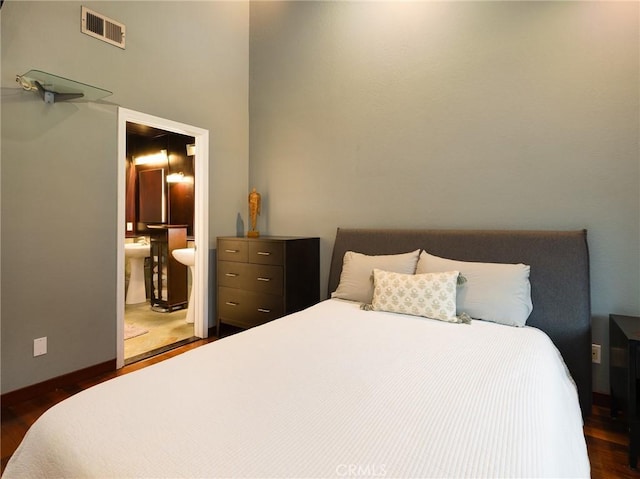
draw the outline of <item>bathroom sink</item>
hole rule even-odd
[[[177,261],[189,267],[193,281],[194,268],[195,264],[195,248],[191,247],[192,248],[181,248],[172,250],[172,254]],[[195,291],[192,283],[188,304],[187,315],[185,321],[188,323],[194,323],[194,294]]]
[[[134,304],[141,303],[146,301],[146,297],[144,269],[144,258],[150,256],[150,245],[139,243],[125,243],[125,257],[129,260],[130,266],[130,278],[125,300],[125,304]]]
[[[150,255],[150,245],[146,244],[134,243],[125,243],[125,257],[132,258],[142,258],[146,257]]]
[[[181,248],[172,250],[172,253],[175,259],[181,263],[187,266],[195,266],[195,248]]]

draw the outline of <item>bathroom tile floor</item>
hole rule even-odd
[[[128,364],[183,344],[195,340],[193,324],[185,322],[187,310],[183,309],[165,313],[152,311],[148,302],[130,305],[125,305],[125,322],[148,330],[148,332],[139,336],[124,340],[124,351],[125,363]]]

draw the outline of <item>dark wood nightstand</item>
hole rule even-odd
[[[639,415],[640,409],[637,395],[640,369],[638,363],[640,356],[639,352],[640,344],[640,317],[610,314],[610,375],[611,397],[611,414],[614,418],[622,411],[628,423],[629,433],[629,466],[635,469],[637,465],[638,450],[640,443],[640,419]]]
[[[266,236],[257,238],[237,237],[218,237],[217,242],[217,280],[218,290],[217,332],[219,337],[221,324],[227,324],[245,329],[262,324],[313,305],[319,301],[319,238],[283,237]]]

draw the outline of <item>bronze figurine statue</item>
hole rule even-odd
[[[254,187],[248,197],[250,218],[251,224],[251,228],[247,235],[249,237],[259,237],[260,233],[256,229],[257,217],[261,212],[261,195],[257,192],[255,187]]]

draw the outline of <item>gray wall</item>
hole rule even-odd
[[[594,367],[594,390],[608,393],[608,313],[640,314],[639,31],[639,6],[638,2],[417,2],[413,3],[345,2],[256,2],[251,4],[250,69],[250,185],[263,193],[263,211],[258,228],[272,234],[317,235],[322,238],[322,284],[326,284],[330,251],[337,226],[460,228],[569,229],[587,228],[591,257],[593,341],[603,344],[603,364]]]
[[[2,107],[1,146],[2,176],[1,285],[2,393],[116,358],[117,105],[207,129],[210,134],[210,251],[214,248],[216,235],[235,233],[237,213],[245,214],[248,185],[248,94],[249,2],[76,2],[62,1],[30,2],[7,0],[0,11]],[[103,103],[61,103],[46,106],[35,93],[20,91],[14,77],[31,69],[40,69],[114,91]],[[81,4],[127,25],[127,50],[103,43],[79,32]],[[48,355],[32,358],[33,338],[48,336]]]
[[[256,2],[251,4],[251,42],[249,46],[249,5],[245,2],[85,2],[81,3],[127,25],[127,49],[123,51],[79,33],[80,2],[27,2],[7,0],[1,10],[2,162],[1,299],[2,393],[115,358],[116,218],[116,104],[210,130],[210,250],[217,235],[236,233],[236,215],[246,216],[246,193],[254,185],[264,196],[258,227],[263,233],[314,235],[322,237],[322,280],[325,285],[330,251],[337,226],[563,229],[588,228],[592,263],[594,341],[607,345],[609,312],[640,314],[640,213],[638,131],[638,3],[612,2],[420,2],[410,3]],[[108,103],[44,105],[34,94],[18,90],[14,77],[35,67],[112,90]],[[603,347],[603,365],[594,367],[596,391],[608,392],[607,349]],[[33,338],[48,336],[49,354],[32,358]]]

